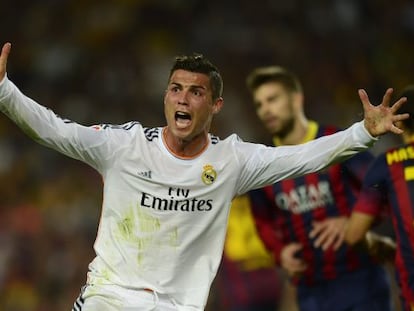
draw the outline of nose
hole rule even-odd
[[[178,99],[178,103],[182,105],[188,105],[188,91],[184,90],[182,90],[179,95]]]
[[[264,118],[272,114],[271,113],[270,105],[263,103],[258,107],[257,106],[256,113],[259,118]]]

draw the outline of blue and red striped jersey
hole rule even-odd
[[[323,281],[333,279],[341,275],[357,269],[372,265],[374,259],[364,252],[354,250],[346,245],[342,245],[340,249],[335,251],[331,248],[324,251],[320,248],[315,248],[313,244],[314,240],[309,238],[309,234],[313,227],[313,222],[323,220],[329,217],[349,215],[359,193],[364,175],[374,158],[370,152],[362,152],[341,163],[334,165],[323,171],[292,179],[287,179],[267,187],[250,192],[254,215],[258,231],[266,246],[272,250],[277,261],[280,256],[280,251],[284,244],[295,242],[301,243],[303,247],[299,255],[304,259],[308,266],[305,272],[294,280],[297,284],[311,285]],[[324,135],[329,135],[339,130],[336,126],[320,126],[312,121],[307,138],[311,140]]]
[[[274,268],[267,267],[257,268],[250,270],[246,270],[240,262],[231,260],[224,255],[214,282],[214,293],[212,299],[216,299],[216,310],[268,310],[276,310],[281,297],[282,285],[282,279],[278,271]]]
[[[389,149],[388,151],[378,156],[368,171],[363,184],[363,189],[355,207],[355,211],[370,214],[374,216],[379,216],[386,211],[391,211],[391,216],[394,228],[397,247],[395,263],[397,278],[401,289],[401,293],[406,303],[414,305],[414,214],[414,143],[410,143],[399,147]]]

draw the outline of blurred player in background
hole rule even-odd
[[[343,311],[347,310],[370,311],[388,311],[392,309],[389,285],[386,272],[367,252],[358,252],[341,244],[343,240],[343,228],[354,204],[361,185],[362,178],[373,158],[369,152],[360,153],[341,163],[330,167],[322,171],[291,179],[286,179],[265,188],[250,192],[255,217],[259,232],[265,243],[273,252],[277,263],[287,270],[297,288],[297,302],[301,311]],[[252,94],[258,117],[272,136],[274,146],[302,144],[322,136],[332,134],[340,130],[335,126],[324,126],[307,118],[304,112],[304,95],[300,81],[294,74],[281,67],[270,66],[256,69],[247,77],[248,87]],[[274,232],[281,232],[282,246]],[[308,154],[309,159],[315,155]],[[314,223],[325,221],[319,225]]]
[[[396,244],[395,268],[401,296],[403,311],[414,311],[414,117],[414,84],[406,87],[400,96],[409,99],[402,111],[410,113],[410,118],[399,122],[397,126],[404,130],[401,137],[403,141],[402,145],[391,148],[377,157],[365,176],[362,191],[348,223],[345,237],[347,242],[352,245],[363,239],[368,231],[376,222],[380,222],[382,217],[390,213],[394,227]]]

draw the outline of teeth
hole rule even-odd
[[[189,119],[191,119],[191,116],[189,114],[182,112],[176,112],[176,118]]]

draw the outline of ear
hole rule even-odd
[[[212,110],[213,114],[217,114],[222,108],[224,104],[224,99],[222,97],[218,97],[220,98],[216,99],[215,103],[213,104],[213,108]]]

